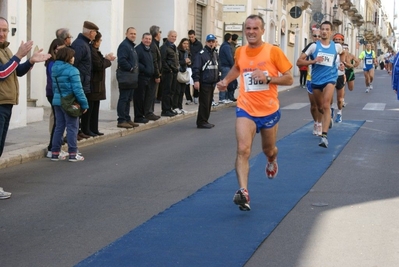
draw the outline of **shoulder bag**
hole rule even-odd
[[[82,113],[80,105],[76,100],[75,96],[73,93],[68,95],[68,96],[63,97],[60,90],[58,82],[58,80],[56,77],[57,88],[60,95],[61,103],[61,107],[69,116],[74,117],[78,117],[82,115]]]
[[[123,71],[122,69],[118,68],[116,71],[116,78],[119,84],[123,85],[125,87],[137,88],[138,86],[138,74],[139,76],[138,68],[134,68],[132,72],[130,71]]]

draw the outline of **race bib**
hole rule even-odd
[[[245,92],[253,92],[260,91],[269,90],[269,85],[262,81],[256,80],[252,78],[252,72],[244,72],[243,74],[244,80]],[[263,71],[264,74],[267,78],[268,74],[268,71]]]
[[[366,64],[369,65],[373,64],[373,59],[366,59]]]
[[[329,67],[333,66],[334,60],[334,54],[330,54],[321,52],[318,52],[317,57],[321,56],[322,58],[323,56],[323,61],[321,62],[317,62],[316,64],[327,66],[329,66]]]

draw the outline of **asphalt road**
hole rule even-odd
[[[210,122],[217,125],[211,130],[195,128],[195,117],[190,118],[139,133],[83,148],[86,161],[79,163],[51,162],[47,158],[1,170],[0,184],[6,188],[12,188],[13,197],[9,200],[0,201],[0,261],[2,266],[72,266],[167,208],[233,169],[236,149],[234,126],[235,117],[234,108],[230,107],[216,112],[212,112]],[[346,93],[345,99],[348,104],[343,113],[343,119],[367,121],[349,143],[308,195],[304,197],[257,250],[245,266],[313,267],[326,266],[389,266],[396,266],[399,261],[398,200],[399,168],[397,161],[399,143],[397,133],[399,129],[399,102],[391,91],[388,73],[377,71],[373,90],[368,95],[364,91],[364,80],[361,73],[357,75],[355,91]],[[283,109],[279,130],[280,139],[310,121],[309,105],[298,109]],[[308,103],[305,89],[297,88],[280,93],[281,108],[296,103]],[[368,103],[385,103],[383,110],[363,110]],[[256,136],[253,148],[253,156],[261,152],[259,136]],[[382,105],[367,105],[378,108]],[[309,168],[315,167],[309,161]],[[329,134],[334,134],[333,128]]]

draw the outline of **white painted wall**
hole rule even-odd
[[[8,36],[8,40],[10,43],[9,47],[15,55],[22,40],[26,42],[26,1],[9,1],[7,7],[7,17],[9,24],[10,32]],[[10,129],[25,126],[27,122],[26,113],[27,115],[27,108],[26,81],[26,76],[18,78],[19,82],[19,105],[15,105],[13,108],[12,115],[10,123]],[[11,32],[11,28],[16,28],[17,30],[15,36],[12,36]],[[15,17],[15,23],[11,23],[11,17]],[[26,57],[21,60],[21,62],[25,62],[27,58]]]

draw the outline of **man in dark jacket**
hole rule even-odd
[[[151,111],[153,114],[154,110],[154,106],[156,100],[159,104],[160,103],[161,95],[162,95],[162,91],[159,85],[161,80],[162,62],[159,46],[160,46],[161,34],[162,33],[159,26],[153,25],[149,29],[152,36],[152,42],[150,46],[151,52],[153,57],[154,67],[154,75],[153,77],[150,81],[150,87],[152,87],[154,92],[154,99]]]
[[[177,74],[179,67],[177,46],[174,43],[177,37],[177,32],[172,30],[173,31],[169,31],[167,39],[161,47],[160,49],[162,61],[162,110],[161,116],[166,116],[171,117],[177,115],[172,109],[172,101],[173,97],[177,92]]]
[[[206,44],[202,50],[197,54],[194,61],[194,65],[192,69],[192,77],[194,81],[194,89],[199,91],[199,105],[197,119],[197,128],[202,128],[209,129],[215,126],[208,122],[210,115],[212,100],[216,84],[219,80],[219,60],[218,55],[215,50],[216,38],[213,34],[209,34],[206,38]]]
[[[79,34],[75,41],[71,44],[71,48],[75,50],[75,57],[74,66],[79,70],[82,86],[87,98],[90,93],[90,81],[92,73],[92,68],[91,53],[90,42],[94,40],[99,29],[94,23],[88,21],[84,21],[82,33]],[[89,100],[89,107],[88,111],[81,116],[81,124],[80,126],[81,130],[80,137],[87,138],[97,135],[90,131],[90,121],[91,111],[93,107],[93,102]]]
[[[152,107],[154,98],[154,94],[153,87],[150,87],[150,80],[153,79],[154,73],[154,66],[153,59],[150,47],[152,41],[152,37],[150,33],[144,33],[142,37],[142,42],[135,47],[138,57],[139,61],[139,75],[138,88],[134,92],[134,111],[135,115],[134,122],[141,123],[146,123],[150,120],[158,120],[160,117],[151,112],[150,111]]]
[[[230,44],[232,37],[231,33],[226,33],[224,36],[224,41],[221,46],[219,51],[220,65],[221,75],[221,79],[223,79],[234,65],[234,60],[231,47]],[[227,92],[220,91],[219,94],[219,103],[224,104],[229,103],[233,102],[227,98]]]
[[[126,38],[121,43],[118,48],[117,53],[118,68],[125,72],[129,72],[133,75],[134,72],[138,71],[138,58],[137,54],[135,50],[135,41],[137,32],[134,27],[129,27],[126,32]],[[117,106],[117,110],[118,122],[117,127],[122,128],[129,128],[138,127],[139,125],[133,122],[129,114],[130,112],[130,104],[133,99],[133,93],[135,88],[129,85],[118,83],[119,91],[119,97]]]
[[[190,45],[191,61],[192,65],[193,65],[197,54],[203,49],[203,46],[201,42],[196,38],[196,34],[194,30],[189,30],[188,33],[188,37],[190,41]],[[193,95],[195,105],[196,104],[198,103],[198,90],[194,90]]]

